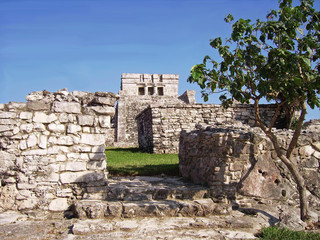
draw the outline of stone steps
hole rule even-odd
[[[108,180],[108,187],[100,192],[93,192],[89,194],[83,199],[75,202],[72,215],[81,219],[116,218],[153,217],[184,217],[203,216],[227,214],[232,210],[230,204],[214,202],[210,197],[210,189],[203,186],[185,182],[180,177],[113,177]]]
[[[109,179],[108,186],[109,190],[105,200],[112,201],[120,200],[123,201],[129,201],[162,200],[185,199],[199,199],[208,198],[210,195],[210,189],[203,186],[185,182],[179,177],[130,177],[132,178],[124,177],[114,177]]]
[[[116,201],[112,202],[110,201],[88,200],[83,200],[76,202],[74,206],[75,208],[76,217],[83,219],[90,218],[88,219],[111,218],[124,218],[147,217],[185,217],[217,215],[221,215],[229,213],[232,210],[230,204],[215,203],[210,199],[201,199],[197,200],[170,200],[148,201]]]

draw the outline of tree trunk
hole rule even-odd
[[[301,130],[303,122],[306,112],[306,105],[302,100],[301,102],[302,106],[300,107],[302,108],[297,127],[288,149],[287,150],[285,155],[284,152],[280,147],[278,141],[277,136],[273,133],[271,128],[268,130],[261,120],[259,113],[259,99],[256,99],[254,104],[255,108],[256,123],[263,131],[271,141],[273,145],[277,155],[280,159],[287,167],[294,180],[297,185],[297,189],[299,194],[300,206],[300,217],[302,221],[306,221],[310,219],[309,213],[309,209],[307,197],[307,192],[304,178],[300,173],[298,167],[290,160],[292,151],[296,146]]]
[[[300,217],[302,221],[307,221],[309,218],[310,220],[309,211],[307,195],[307,192],[304,178],[303,177],[300,173],[298,169],[293,162],[284,155],[280,153],[280,157],[277,151],[277,153],[278,157],[280,158],[282,162],[286,165],[294,179],[297,185],[297,189],[299,194],[300,206]]]

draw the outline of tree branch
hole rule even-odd
[[[305,102],[302,98],[300,101],[300,103],[301,111],[294,134],[288,148],[286,156],[289,158],[291,157],[292,152],[296,146],[300,135],[303,124],[304,119],[307,112],[307,107]]]

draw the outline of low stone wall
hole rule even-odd
[[[139,137],[139,144],[140,148],[150,152],[159,153],[178,153],[179,149],[179,139],[181,131],[190,131],[195,129],[200,125],[224,125],[234,120],[238,120],[243,124],[247,124],[251,126],[255,125],[254,105],[234,105],[225,110],[221,105],[207,104],[154,104],[137,116],[137,122]],[[275,105],[267,105],[260,105],[260,112],[262,120],[267,123],[270,122],[275,111]],[[281,122],[281,118],[278,118],[277,125],[279,126]]]
[[[26,98],[28,103],[21,103],[11,102],[7,104],[0,104],[0,178],[1,182],[0,195],[0,211],[13,210],[26,211],[36,209],[55,211],[62,211],[67,209],[74,198],[85,198],[89,195],[97,193],[106,187],[106,170],[105,143],[114,140],[114,131],[111,127],[110,123],[115,111],[114,105],[117,98],[116,94],[101,92],[91,93],[75,91],[69,92],[65,88],[55,93],[44,91],[31,93]]]
[[[270,141],[258,129],[254,128],[233,129],[231,128],[209,128],[188,132],[183,132],[180,137],[179,166],[181,175],[185,178],[189,179],[196,183],[209,185],[215,192],[216,196],[226,196],[231,199],[235,199],[238,195],[265,199],[284,200],[295,205],[299,199],[295,184],[286,167],[278,158]],[[318,132],[305,131],[301,136],[298,147],[293,153],[293,159],[298,165],[306,181],[308,191],[311,203],[319,208],[320,198],[320,136]],[[280,131],[276,132],[280,139],[279,143],[286,148],[288,145],[288,138],[292,136],[292,131]]]

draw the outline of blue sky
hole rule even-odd
[[[217,58],[216,52],[209,46],[209,40],[219,36],[226,39],[232,28],[222,20],[230,13],[236,18],[263,19],[271,9],[276,9],[279,0],[116,0],[0,0],[0,103],[6,103],[10,101],[23,102],[28,93],[41,90],[56,91],[65,87],[70,91],[77,90],[93,92],[98,91],[119,92],[121,73],[172,73],[180,75],[179,93],[181,94],[186,90],[194,88],[197,92],[197,102],[202,102],[200,90],[196,85],[187,83],[191,67],[200,62],[206,54]],[[320,118],[319,110],[309,111],[308,119]],[[210,103],[219,103],[217,94],[210,98]]]

